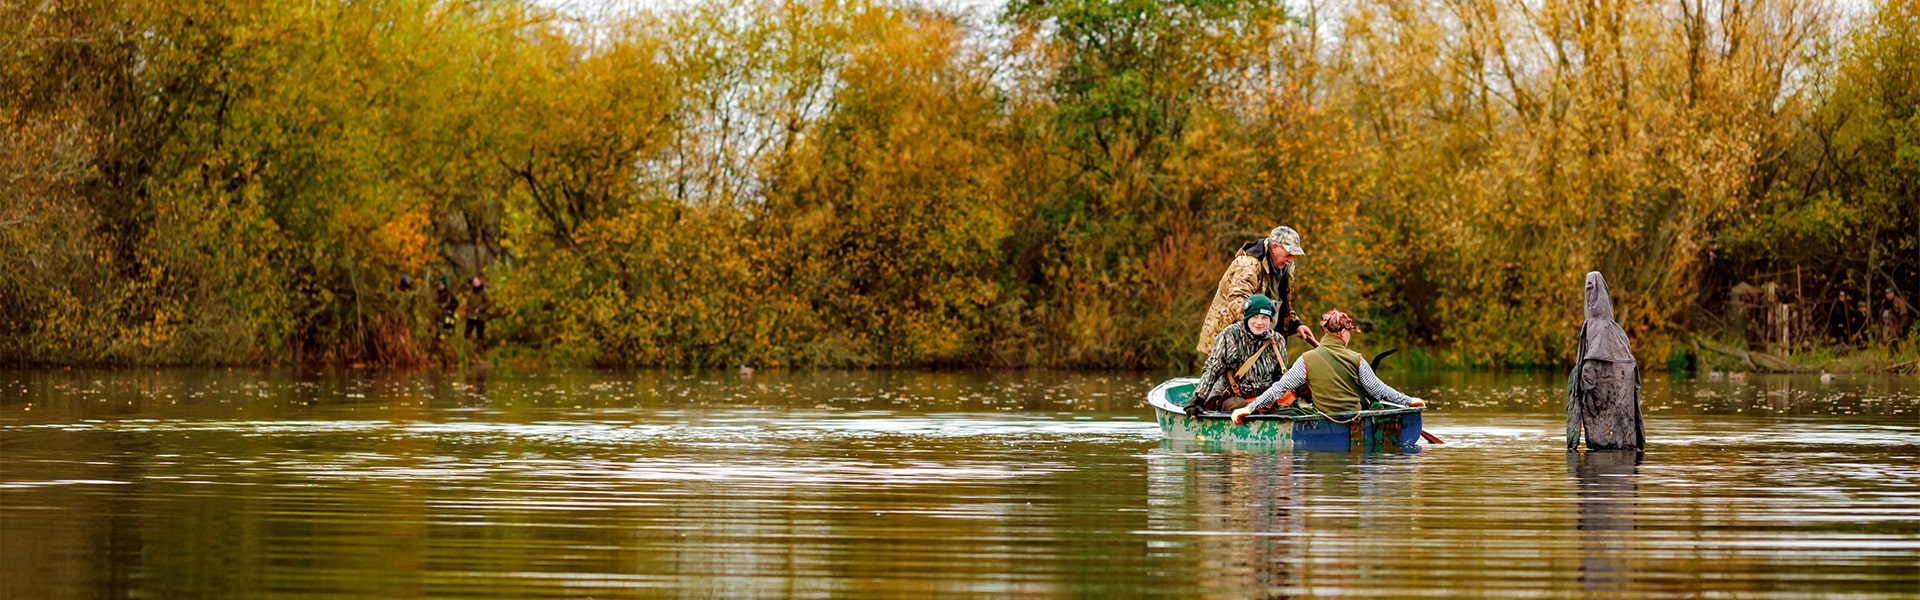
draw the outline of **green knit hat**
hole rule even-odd
[[[1271,318],[1275,313],[1274,304],[1268,297],[1262,294],[1254,294],[1249,297],[1243,312],[1243,322],[1257,315],[1265,315]]]

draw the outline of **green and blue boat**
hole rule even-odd
[[[1245,417],[1242,424],[1236,425],[1228,413],[1204,413],[1196,418],[1185,414],[1184,407],[1198,382],[1199,378],[1183,377],[1166,381],[1149,392],[1148,401],[1153,408],[1165,438],[1172,441],[1193,441],[1234,445],[1256,445],[1287,449],[1362,451],[1417,449],[1421,438],[1423,408],[1402,408],[1326,414],[1292,415],[1257,414]]]

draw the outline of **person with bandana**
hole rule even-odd
[[[1323,333],[1317,348],[1303,353],[1288,369],[1284,375],[1250,404],[1232,412],[1236,424],[1247,415],[1260,411],[1282,399],[1286,394],[1304,387],[1314,411],[1325,414],[1348,413],[1367,409],[1370,402],[1386,404],[1394,408],[1426,406],[1424,401],[1396,390],[1379,379],[1363,356],[1348,347],[1353,333],[1359,332],[1350,316],[1339,310],[1331,310],[1321,316],[1320,321]]]
[[[1568,450],[1576,450],[1583,432],[1588,450],[1638,450],[1646,447],[1640,404],[1640,380],[1636,361],[1631,353],[1630,343],[1624,331],[1614,320],[1610,297],[1603,276],[1598,272],[1588,272],[1585,285],[1585,319],[1579,337],[1575,364],[1568,378],[1568,398],[1566,412],[1566,441]]]

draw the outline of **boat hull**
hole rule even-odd
[[[1169,440],[1211,442],[1234,445],[1251,445],[1318,450],[1352,450],[1373,451],[1417,448],[1420,441],[1422,408],[1408,408],[1308,416],[1252,415],[1243,419],[1243,424],[1235,425],[1227,414],[1213,413],[1191,418],[1182,410],[1198,378],[1177,378],[1163,383],[1150,392],[1149,399],[1164,436]]]

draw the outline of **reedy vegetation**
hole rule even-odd
[[[462,276],[485,264],[507,349],[564,362],[636,365],[941,365],[1139,367],[1188,365],[1199,317],[1234,246],[1285,223],[1307,235],[1298,301],[1311,313],[1338,306],[1367,320],[1371,335],[1430,348],[1460,365],[1550,365],[1568,360],[1585,270],[1607,273],[1625,326],[1655,363],[1724,301],[1724,287],[1755,273],[1800,267],[1823,288],[1916,290],[1920,195],[1920,0],[1885,0],[1854,21],[1816,0],[1358,1],[1333,7],[1259,0],[1016,0],[991,18],[906,4],[822,1],[696,4],[676,11],[587,22],[514,1],[0,0],[0,363],[145,364],[419,361],[426,332],[390,288],[401,273]]]

